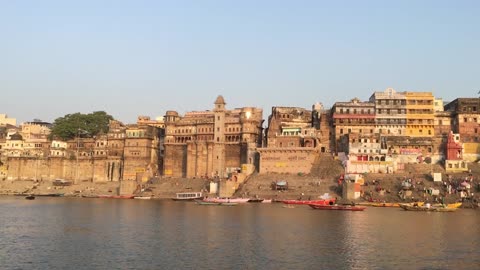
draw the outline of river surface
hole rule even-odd
[[[247,204],[230,207],[197,205],[191,202],[178,202],[163,200],[85,199],[77,198],[37,198],[31,202],[21,197],[0,197],[0,269],[340,269],[480,269],[480,210],[461,209],[454,213],[428,213],[403,211],[397,208],[369,208],[362,212],[351,212],[314,210],[306,206],[285,209],[282,204]]]

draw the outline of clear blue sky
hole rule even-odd
[[[224,96],[228,108],[248,106],[263,107],[265,120],[274,106],[295,106],[309,108],[318,101],[329,107],[336,101],[347,101],[355,97],[366,101],[373,92],[392,87],[399,91],[432,91],[436,97],[451,100],[457,97],[477,97],[480,87],[480,1],[280,1],[210,1],[206,0],[178,1],[86,1],[43,1],[0,0],[0,113],[5,113],[21,122],[38,118],[48,122],[69,113],[104,110],[125,123],[133,123],[138,115],[160,116],[167,110],[187,111],[212,109],[215,98],[220,94]]]

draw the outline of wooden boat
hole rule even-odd
[[[291,204],[308,205],[312,204],[319,205],[334,205],[336,200],[334,199],[323,199],[321,200],[283,200],[282,202],[285,204]]]
[[[309,204],[310,207],[314,209],[321,210],[332,210],[351,211],[362,211],[366,209],[366,207],[365,206],[361,206],[343,205],[325,205]]]
[[[195,200],[196,204],[201,205],[220,205],[220,203],[219,202],[215,202],[200,200]]]
[[[62,197],[65,195],[62,193],[48,193],[46,194],[36,194],[36,196],[41,197]]]
[[[202,192],[184,192],[182,193],[176,193],[176,197],[172,198],[172,200],[179,201],[187,201],[198,200],[203,198],[203,196]]]
[[[34,200],[35,198],[35,196],[31,195],[29,195],[24,198],[27,200]]]
[[[99,198],[99,196],[97,195],[90,195],[82,194],[81,197],[84,198]]]
[[[134,200],[135,199],[147,200],[152,199],[152,196],[134,196]]]
[[[206,198],[202,200],[205,201],[209,202],[226,203],[245,203],[249,201],[251,199],[247,198]]]
[[[263,202],[263,199],[249,199],[248,202]]]
[[[372,203],[368,206],[377,207],[398,207],[400,206],[399,203]]]
[[[380,207],[400,207],[400,203],[396,203],[380,202],[362,202],[356,204],[363,206]],[[417,205],[419,206],[423,206],[424,202],[416,202]],[[412,207],[415,203],[403,203],[405,204],[412,205]]]
[[[405,204],[401,204],[400,207],[405,210],[408,211],[414,211],[433,212],[453,212],[457,210],[459,208],[451,208],[443,207],[431,206],[425,205],[427,206],[413,206]]]
[[[121,199],[133,199],[134,197],[134,195],[98,195],[98,198],[104,198]]]
[[[228,202],[224,203],[221,203],[218,205],[223,206],[234,206],[238,205],[238,203],[232,202]]]
[[[437,207],[454,208],[460,208],[462,206],[462,202],[455,202],[457,203],[445,204],[446,205],[440,204],[434,204],[431,206]]]

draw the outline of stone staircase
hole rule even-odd
[[[173,178],[154,179],[153,183],[145,185],[145,190],[141,194],[145,196],[152,196],[156,198],[170,198],[175,197],[176,193],[187,192],[207,192],[210,181],[205,179]]]
[[[239,197],[255,197],[280,200],[285,199],[296,199],[301,197],[304,199],[312,198],[311,199],[317,198],[325,193],[329,193],[333,197],[341,197],[340,191],[337,187],[337,182],[338,178],[344,171],[340,161],[336,160],[329,153],[321,153],[315,158],[310,174],[282,174],[278,173],[260,174],[257,173],[250,176],[248,180],[240,186],[234,196]],[[272,190],[272,183],[279,180],[283,180],[288,181],[289,189],[284,191]]]

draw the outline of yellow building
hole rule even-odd
[[[406,102],[406,117],[407,121],[406,126],[406,136],[416,136],[429,137],[434,135],[434,102],[435,98],[431,92],[405,92]]]

